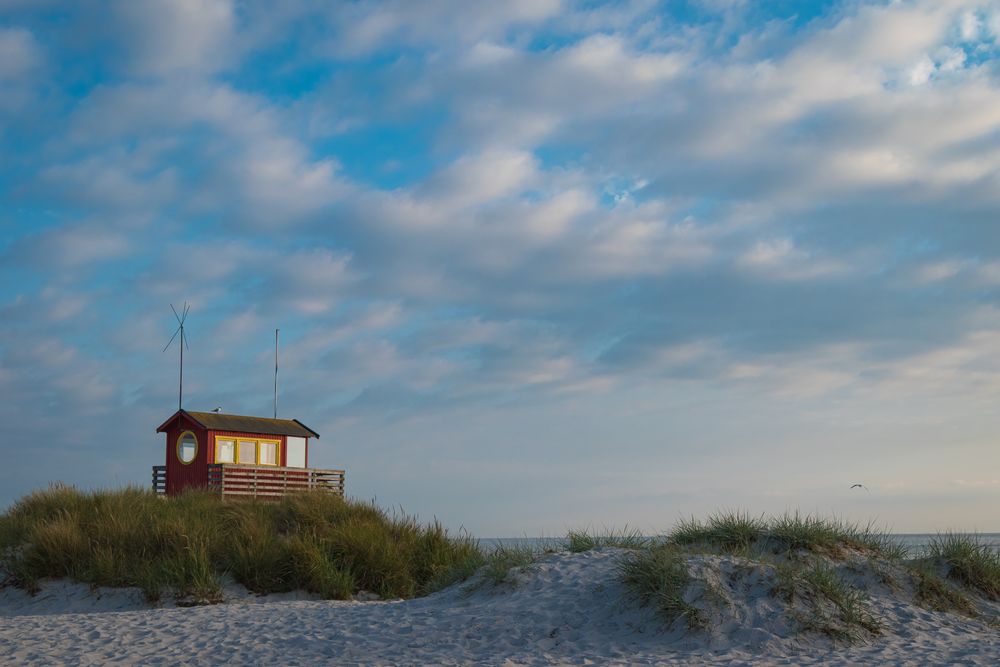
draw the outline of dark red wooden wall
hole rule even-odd
[[[166,459],[167,475],[166,494],[172,495],[180,492],[187,488],[207,486],[207,466],[209,462],[208,431],[182,414],[166,431]],[[178,439],[184,431],[190,431],[195,434],[198,441],[196,456],[190,464],[184,464],[178,459],[176,447]]]

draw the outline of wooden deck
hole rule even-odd
[[[345,471],[307,468],[297,468],[236,464],[208,464],[208,476],[207,489],[219,492],[224,497],[236,496],[265,497],[277,498],[294,492],[320,490],[344,496]],[[156,492],[162,494],[166,493],[166,466],[153,466],[153,487]]]

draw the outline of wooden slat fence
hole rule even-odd
[[[152,466],[152,484],[154,492],[161,495],[166,494],[166,466]]]
[[[345,470],[310,469],[239,464],[208,464],[207,488],[227,496],[279,497],[293,492],[316,490],[324,491],[344,496]],[[153,466],[152,471],[153,490],[158,494],[166,494],[166,466]]]
[[[208,469],[208,489],[217,490],[224,496],[278,497],[298,491],[321,490],[344,496],[345,470],[310,469],[237,464],[209,464]]]

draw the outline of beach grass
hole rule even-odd
[[[141,488],[85,492],[61,485],[23,497],[0,518],[0,564],[9,582],[33,592],[41,579],[63,577],[97,586],[138,586],[152,602],[168,590],[180,599],[200,604],[221,600],[224,579],[228,577],[259,594],[304,590],[329,598],[346,599],[363,589],[387,598],[407,598],[427,594],[476,570],[485,560],[477,541],[468,535],[452,536],[438,523],[422,524],[409,515],[389,513],[371,503],[353,501],[322,493],[293,495],[274,501],[223,502],[213,494],[193,492],[165,499]]]
[[[653,606],[669,624],[679,618],[685,619],[691,626],[702,627],[706,621],[701,611],[684,600],[684,592],[688,585],[692,581],[683,552],[674,546],[669,544],[650,547],[626,555],[619,563],[619,573],[623,581],[637,599],[643,604]]]
[[[697,545],[710,546],[728,552],[747,550],[766,535],[767,521],[763,516],[757,517],[741,511],[728,511],[714,514],[704,522],[693,518],[680,521],[670,533],[668,539],[675,544],[688,546]]]
[[[971,616],[977,615],[976,607],[965,593],[955,587],[933,571],[927,562],[922,562],[911,567],[911,572],[915,581],[916,588],[914,598],[916,603],[925,608],[934,611],[949,612],[954,611]]]
[[[567,535],[566,540],[567,547],[570,552],[577,553],[602,548],[640,549],[649,546],[652,542],[652,538],[645,536],[636,529],[631,529],[627,526],[620,530],[608,529],[598,533],[593,533],[588,530],[570,530]]]
[[[514,545],[499,545],[486,555],[483,579],[497,585],[510,580],[510,575],[512,570],[529,566],[537,560],[541,552],[526,545],[512,544]]]
[[[806,628],[833,636],[850,640],[858,640],[861,629],[875,635],[881,631],[881,624],[865,607],[863,593],[839,577],[834,569],[820,562],[816,562],[800,571],[798,575],[806,590],[806,594],[813,606],[812,614],[804,618]],[[832,617],[822,609],[821,600],[825,600],[833,605],[835,612]]]
[[[778,516],[754,515],[740,511],[725,511],[714,514],[704,521],[693,519],[681,520],[668,536],[668,542],[691,548],[707,548],[725,553],[748,554],[754,551],[773,553],[801,550],[836,555],[848,548],[865,551],[888,560],[901,560],[907,556],[905,547],[884,532],[877,530],[873,523],[863,525],[840,520],[793,513]]]
[[[882,625],[878,618],[868,610],[865,604],[865,593],[840,576],[836,569],[822,559],[810,559],[806,561],[794,560],[774,565],[778,583],[774,592],[789,604],[788,614],[799,623],[800,630],[821,633],[835,639],[856,641],[868,634],[879,634],[882,630]]]
[[[948,577],[992,600],[1000,600],[1000,553],[984,543],[975,535],[944,533],[932,538],[928,550],[927,558],[933,563],[941,565],[946,569]]]

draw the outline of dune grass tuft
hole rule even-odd
[[[927,609],[944,612],[955,611],[971,616],[977,615],[976,607],[969,598],[961,591],[935,573],[926,563],[922,563],[910,568],[916,585],[915,600],[917,604]]]
[[[717,513],[704,522],[693,519],[681,521],[668,536],[668,541],[679,545],[715,549],[724,553],[748,553],[755,549],[770,552],[781,552],[804,550],[834,555],[846,548],[862,550],[890,560],[899,560],[906,557],[906,549],[890,537],[877,531],[872,523],[864,526],[843,521],[793,513],[774,517],[753,516],[746,512],[730,511]]]
[[[669,535],[669,540],[680,545],[707,545],[729,552],[748,549],[765,535],[767,530],[767,522],[763,516],[756,517],[744,512],[734,511],[716,513],[703,522],[695,519],[681,520]]]
[[[944,533],[933,538],[928,548],[928,559],[945,566],[949,577],[993,600],[1000,600],[1000,554],[991,546],[982,542],[978,536],[949,533]]]
[[[140,587],[151,602],[167,591],[194,604],[221,600],[223,576],[227,575],[258,594],[304,589],[328,598],[344,599],[363,589],[388,597],[410,597],[427,594],[468,574],[485,560],[477,541],[468,536],[453,537],[437,522],[424,526],[408,515],[391,515],[370,503],[347,501],[327,493],[301,494],[270,502],[251,500],[222,502],[218,496],[196,491],[165,499],[140,488],[85,493],[61,485],[23,497],[0,518],[0,565],[11,583],[33,591],[41,578],[65,577],[94,585]]]
[[[865,608],[863,593],[841,578],[834,568],[821,561],[813,561],[811,565],[793,562],[776,567],[779,583],[777,591],[791,604],[797,597],[808,605],[808,612],[791,613],[804,630],[822,633],[837,639],[856,641],[865,633],[878,634],[881,630],[881,622]]]
[[[509,580],[511,570],[528,566],[534,563],[539,558],[539,552],[527,545],[500,545],[487,555],[485,562],[484,579],[496,585]]]
[[[805,569],[802,576],[804,582],[815,592],[833,604],[838,613],[839,619],[848,629],[861,628],[871,633],[878,634],[881,630],[881,624],[865,607],[863,593],[838,577],[835,570],[820,563],[815,563],[812,567]],[[849,630],[839,632],[852,638]]]
[[[601,533],[592,533],[587,530],[572,530],[568,532],[566,541],[569,552],[578,553],[595,549],[611,547],[629,549],[639,549],[651,545],[651,538],[644,536],[637,530],[626,527],[620,530],[606,530]]]
[[[668,623],[683,617],[691,626],[702,627],[706,621],[701,611],[684,600],[684,592],[691,580],[683,553],[673,545],[658,545],[629,554],[619,562],[619,574],[626,585],[643,604],[653,605]]]

